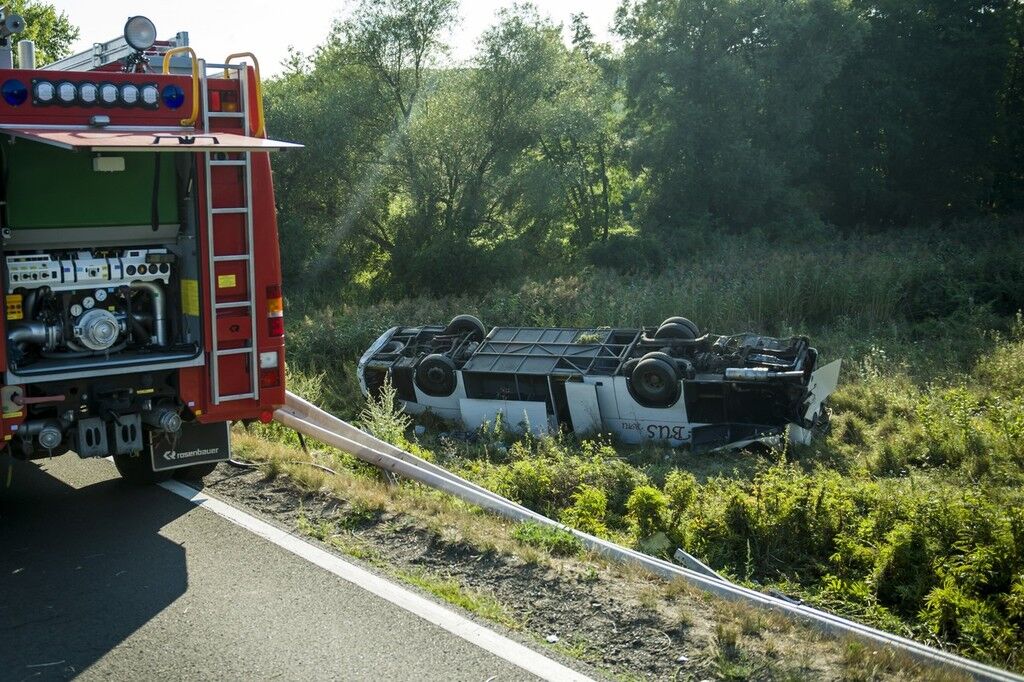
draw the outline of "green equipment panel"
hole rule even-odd
[[[125,158],[125,171],[99,172],[93,169],[94,152],[71,151],[45,144],[23,140],[2,143],[4,181],[6,185],[8,227],[14,230],[29,229],[136,226],[152,224],[153,186],[157,157],[161,163],[158,193],[159,223],[179,223],[174,154],[137,153],[107,154]]]

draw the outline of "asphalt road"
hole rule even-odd
[[[104,460],[80,460],[74,454],[35,463],[14,463],[11,487],[5,487],[9,457],[0,462],[0,680],[94,679],[196,679],[517,680],[536,679],[523,670],[161,488],[132,488],[119,480],[112,465]]]

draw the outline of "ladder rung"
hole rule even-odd
[[[216,215],[229,214],[243,214],[248,211],[248,207],[233,207],[231,208],[215,208],[211,209],[212,214]]]
[[[246,261],[251,260],[251,256],[247,254],[239,254],[237,255],[228,255],[214,256],[214,262]]]
[[[252,399],[256,398],[256,393],[248,393],[238,394],[223,396],[219,396],[219,401],[231,401],[247,399]]]
[[[245,160],[233,159],[223,160],[219,160],[215,159],[210,161],[210,166],[245,166],[246,162]]]
[[[231,69],[239,71],[246,65],[244,63],[228,64],[206,63],[205,65],[207,70],[218,70]]]
[[[251,354],[254,350],[250,347],[245,347],[243,348],[225,349],[216,351],[216,355],[220,356],[235,355],[243,354],[247,353]]]
[[[247,307],[251,307],[253,306],[252,302],[248,301],[239,301],[237,302],[231,302],[217,303],[215,306],[216,309],[231,309]]]
[[[245,112],[208,112],[208,118],[242,118],[245,116]]]

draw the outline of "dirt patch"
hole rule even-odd
[[[723,602],[678,583],[670,583],[586,557],[557,558],[532,552],[514,553],[483,549],[466,540],[461,530],[409,514],[375,510],[356,500],[325,492],[309,493],[287,476],[269,477],[264,471],[221,466],[206,482],[206,490],[318,539],[329,548],[393,578],[419,574],[458,583],[462,591],[495,599],[507,616],[497,620],[511,626],[515,638],[586,663],[590,673],[617,679],[701,680],[706,679],[909,679],[922,675],[881,656],[817,634],[774,615]]]

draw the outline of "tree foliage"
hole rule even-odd
[[[1013,0],[657,0],[625,0],[616,17],[621,52],[599,42],[582,14],[560,27],[526,4],[502,12],[479,40],[474,60],[458,67],[445,61],[445,37],[458,19],[458,0],[359,0],[349,18],[336,24],[326,42],[308,55],[293,53],[283,75],[268,85],[267,117],[276,135],[307,142],[307,151],[280,159],[276,168],[288,271],[319,287],[329,272],[341,291],[375,295],[458,292],[540,272],[563,274],[592,264],[643,272],[702,249],[719,229],[796,241],[825,224],[856,230],[954,221],[979,214],[1019,210],[1024,171],[1024,8]]]
[[[79,36],[79,29],[71,23],[65,12],[57,10],[54,4],[35,0],[11,0],[4,4],[7,14],[19,14],[25,19],[26,27],[24,32],[16,36],[15,40],[25,39],[34,41],[36,46],[36,61],[40,66],[67,56],[70,52],[70,46]]]

